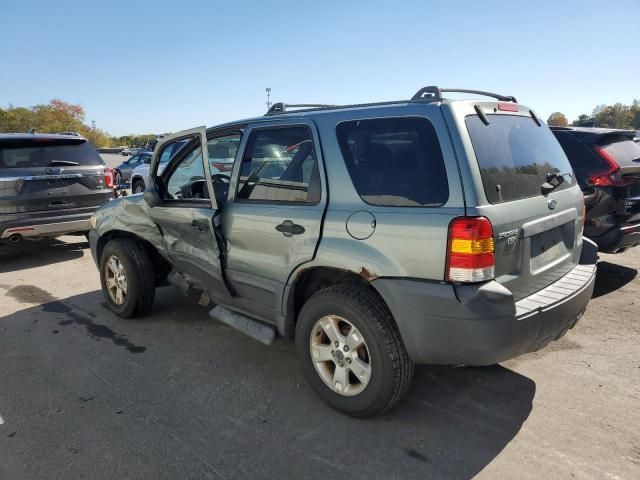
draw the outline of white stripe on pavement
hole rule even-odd
[[[0,425],[4,424],[4,420],[2,416],[0,414]]]

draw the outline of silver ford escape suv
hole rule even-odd
[[[331,406],[352,416],[365,417],[385,412],[400,400],[410,385],[414,364],[489,365],[542,348],[574,326],[585,310],[594,289],[597,247],[583,236],[583,197],[565,154],[548,127],[529,109],[510,97],[485,92],[424,87],[410,100],[351,106],[294,105],[276,104],[265,115],[209,128],[195,128],[164,138],[155,148],[145,193],[118,199],[99,209],[92,219],[90,241],[108,307],[122,317],[142,316],[151,310],[156,287],[170,283],[185,291],[202,290],[201,303],[215,303],[210,315],[269,345],[277,337],[294,338],[304,374],[317,394]],[[211,169],[211,154],[219,142],[237,144],[231,170],[223,175]],[[445,92],[475,94],[476,100],[449,100],[442,97]],[[159,169],[164,150],[173,152],[169,161]]]
[[[89,219],[98,207],[113,198],[113,183],[112,172],[104,163],[92,145],[83,137],[73,134],[51,134],[9,133],[0,135],[0,243],[15,243],[22,240],[56,236],[72,233],[87,233],[89,229]]]

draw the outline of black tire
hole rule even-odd
[[[132,193],[140,193],[144,192],[146,187],[144,181],[139,179],[137,179],[133,182],[132,187]]]
[[[405,394],[411,383],[414,368],[403,343],[397,326],[388,308],[376,293],[362,286],[343,284],[329,287],[316,293],[303,305],[297,321],[295,339],[297,352],[306,378],[320,398],[333,408],[353,417],[365,418],[381,414],[395,406]],[[317,321],[328,315],[336,315],[345,319],[358,329],[365,341],[370,356],[371,370],[370,379],[364,390],[354,396],[344,396],[331,389],[322,379],[314,366],[310,350],[311,335]]]
[[[155,293],[155,274],[153,266],[143,247],[138,241],[128,238],[118,238],[108,242],[103,249],[100,261],[100,276],[103,294],[110,310],[122,318],[130,318],[143,316],[149,313],[153,304]],[[116,257],[124,269],[127,281],[126,297],[120,306],[111,298],[106,286],[106,263],[112,256]]]

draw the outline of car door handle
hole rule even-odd
[[[304,227],[300,225],[294,223],[290,220],[285,220],[280,224],[275,227],[276,230],[282,233],[286,236],[298,235],[304,233],[305,231]]]
[[[191,227],[196,228],[201,232],[203,232],[207,230],[207,226],[206,225],[204,222],[200,222],[197,220],[192,220],[191,225]]]

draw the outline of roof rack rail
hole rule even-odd
[[[427,100],[438,101],[443,100],[442,93],[449,92],[474,94],[491,97],[501,101],[507,101],[517,103],[516,97],[510,96],[506,96],[486,91],[465,89],[453,88],[442,88],[435,86],[428,86],[422,88],[413,96],[411,100]]]
[[[287,104],[282,102],[278,102],[273,104],[269,109],[265,115],[266,116],[270,115],[286,113],[288,108],[304,108],[313,109],[334,108],[338,105],[322,104]]]

